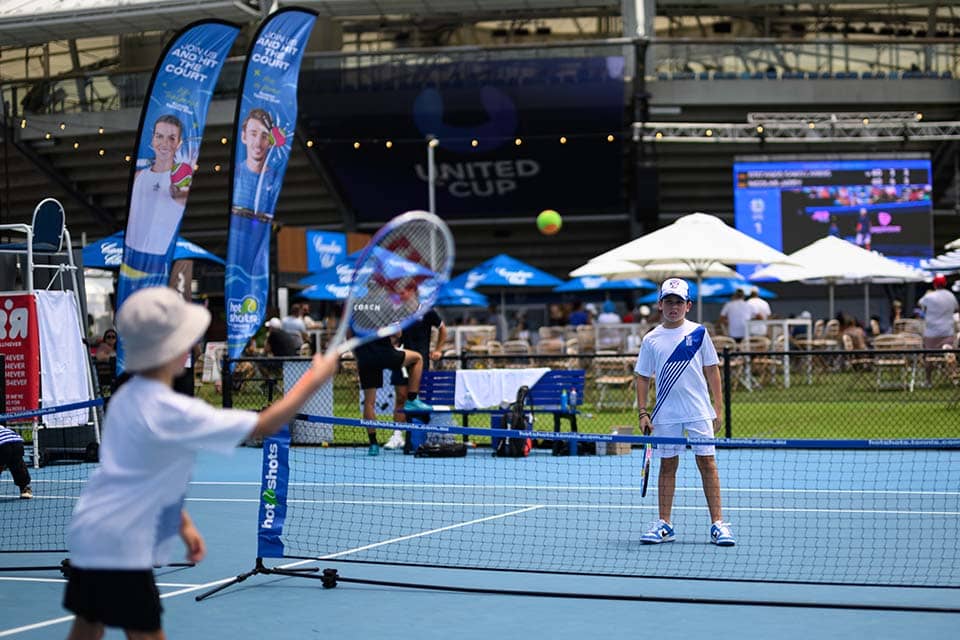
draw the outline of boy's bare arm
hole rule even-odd
[[[647,412],[647,403],[649,391],[650,378],[646,376],[636,375],[637,408],[640,413],[639,424],[641,433],[648,434],[652,432],[652,423]]]
[[[709,365],[703,367],[703,372],[705,377],[713,407],[717,417],[715,418],[713,427],[715,435],[719,432],[722,426],[723,407],[722,388],[721,378],[718,365]]]

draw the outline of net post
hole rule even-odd
[[[222,383],[222,408],[233,408],[232,389],[232,374],[230,366],[230,358],[228,353],[223,356],[221,377]]]
[[[724,416],[725,438],[732,438],[732,409],[731,405],[732,395],[732,381],[730,359],[730,351],[729,347],[724,347],[723,352],[723,378],[722,382],[723,388]]]

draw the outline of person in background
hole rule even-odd
[[[104,334],[102,339],[98,344],[94,356],[97,361],[104,362],[108,361],[116,356],[117,332],[113,329],[108,329]]]
[[[722,429],[722,384],[718,366],[719,358],[711,339],[703,326],[685,318],[691,307],[688,282],[679,278],[668,278],[661,286],[658,305],[663,322],[647,334],[641,345],[635,369],[640,428],[644,434],[675,438],[686,437],[714,438]],[[658,504],[659,518],[640,538],[641,543],[652,544],[671,542],[677,537],[671,519],[680,454],[685,451],[686,446],[661,444],[653,450],[660,461],[658,481]],[[734,546],[736,542],[729,523],[723,521],[719,475],[713,445],[695,444],[692,448],[700,474],[711,522],[709,533],[710,541],[719,546]],[[656,424],[646,409],[651,378],[656,378]]]
[[[747,336],[748,324],[753,312],[750,306],[744,298],[744,294],[742,290],[738,289],[733,292],[732,299],[723,305],[720,314],[720,325],[724,328],[726,335],[733,338],[738,341],[742,340]]]
[[[497,306],[492,304],[488,308],[487,314],[484,320],[483,324],[491,325],[495,327],[495,339],[501,342],[506,339],[508,332],[505,323],[505,319],[500,314]]]
[[[588,315],[588,319],[587,324],[595,324],[598,316],[598,310],[595,304],[591,302],[592,303],[588,303],[583,307]]]
[[[24,440],[19,434],[5,427],[0,426],[0,475],[5,467],[10,469],[14,482],[18,488],[21,499],[31,499],[33,496],[29,471],[24,461]]]
[[[307,339],[307,328],[302,317],[300,303],[293,303],[290,307],[289,313],[281,321],[283,330],[291,334],[299,335],[301,343]]]
[[[70,563],[63,605],[76,616],[68,637],[72,640],[102,639],[106,627],[121,627],[128,638],[163,639],[160,596],[152,569],[166,563],[177,536],[184,542],[189,562],[199,562],[206,556],[206,544],[184,506],[188,485],[200,450],[231,454],[244,439],[266,437],[278,432],[337,370],[337,357],[316,356],[309,371],[283,396],[260,413],[213,407],[206,401],[177,394],[171,387],[194,344],[202,338],[210,322],[210,312],[198,305],[190,304],[169,287],[146,287],[130,295],[117,313],[117,330],[124,335],[125,368],[133,376],[112,396],[105,420],[99,465],[88,479],[75,506],[67,534]]]
[[[576,301],[574,304],[573,309],[568,318],[568,324],[571,326],[577,326],[590,324],[590,316],[584,308],[582,301]]]
[[[442,318],[434,309],[430,309],[423,317],[404,329],[400,337],[400,342],[404,349],[417,352],[422,357],[422,372],[430,371],[432,362],[437,361],[442,357],[442,346],[446,342],[447,334],[446,326]],[[391,382],[395,388],[395,397],[394,420],[398,422],[403,422],[407,419],[404,410],[409,391],[409,382],[408,371],[405,367],[391,371]],[[383,448],[389,449],[395,449],[403,446],[403,432],[395,431]],[[430,346],[434,327],[437,331],[437,340],[435,346]]]
[[[944,346],[952,347],[956,334],[953,317],[958,310],[958,302],[956,297],[947,287],[947,278],[942,274],[937,274],[933,280],[933,289],[926,292],[917,303],[924,313],[924,322],[923,345],[924,349],[940,349]]]
[[[865,350],[868,348],[865,330],[860,325],[856,318],[848,314],[842,314],[841,325],[841,333],[851,338],[852,346],[854,350]]]
[[[923,349],[941,349],[945,347],[955,348],[956,330],[954,319],[954,314],[958,312],[958,302],[956,297],[947,287],[947,278],[942,274],[937,274],[933,280],[933,289],[925,293],[921,298],[918,303],[924,314]],[[925,367],[927,385],[931,383],[932,364],[928,361]]]
[[[282,322],[279,318],[273,317],[266,324],[268,331],[265,343],[265,352],[267,356],[284,357],[292,357],[298,355],[301,342],[299,339],[299,332],[293,333],[284,330]]]
[[[596,320],[597,324],[618,324],[622,322],[622,319],[616,311],[616,304],[610,300],[604,302],[602,309],[602,313],[600,313]]]
[[[388,336],[354,348],[357,364],[359,383],[363,401],[363,419],[371,421],[376,421],[376,394],[383,384],[383,371],[405,368],[408,381],[406,398],[403,407],[404,412],[429,412],[433,408],[418,398],[424,360],[419,352],[398,347],[393,342],[394,337]],[[367,428],[369,443],[368,455],[377,456],[380,452],[376,428]]]
[[[891,304],[890,321],[888,329],[892,333],[897,322],[903,318],[903,305],[902,301],[898,299],[894,299]]]
[[[752,288],[749,296],[746,301],[752,311],[751,320],[766,320],[770,318],[771,314],[771,308],[768,302],[760,297],[758,288]],[[751,326],[751,335],[767,335],[767,327],[758,323],[757,326]]]

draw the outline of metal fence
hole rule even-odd
[[[939,438],[960,436],[960,377],[956,350],[930,351],[792,351],[723,351],[721,368],[724,396],[724,437],[843,439]],[[441,360],[434,369],[543,367],[585,370],[586,383],[579,410],[578,429],[583,432],[609,433],[621,426],[636,427],[638,422],[633,371],[636,355],[502,356],[463,356]],[[233,361],[233,373],[224,376],[222,396],[207,384],[200,387],[200,394],[212,402],[234,407],[261,410],[284,392],[284,362],[300,361],[305,369],[308,359],[247,358]],[[361,402],[355,363],[347,360],[333,381],[333,411],[338,417],[361,417]],[[364,430],[338,429],[335,444],[367,444]],[[552,431],[552,416],[535,414],[535,430]],[[376,413],[392,420],[392,401],[379,401]],[[488,416],[472,416],[470,426],[489,426]]]

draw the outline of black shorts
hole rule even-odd
[[[98,622],[107,626],[146,632],[161,630],[162,605],[152,570],[100,570],[71,567],[63,603],[65,608],[89,622]]]
[[[405,360],[405,352],[392,346],[375,345],[373,349],[367,348],[363,357],[358,359],[357,364],[361,389],[377,389],[383,387],[383,377],[382,373],[384,369],[396,370],[402,367]]]

